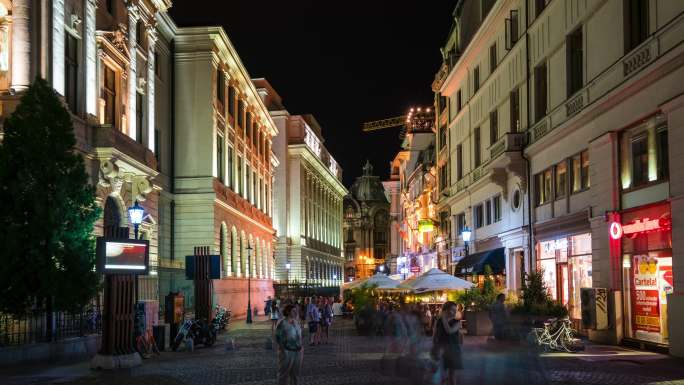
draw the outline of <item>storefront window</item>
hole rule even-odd
[[[581,303],[580,296],[581,288],[592,287],[592,261],[591,250],[592,246],[590,233],[585,233],[568,237],[559,238],[538,243],[539,268],[543,270],[543,278],[550,297],[568,307],[571,319],[581,319]]]
[[[673,289],[672,261],[670,219],[670,208],[668,203],[628,212],[622,214],[622,224],[624,229],[631,224],[642,223],[655,220],[659,220],[659,226],[644,232],[632,232],[623,236],[622,240],[623,260],[622,258],[623,275],[625,318],[625,327],[627,336],[631,338],[664,344],[669,344],[667,304],[667,294],[672,293]],[[640,227],[632,226],[630,232]]]

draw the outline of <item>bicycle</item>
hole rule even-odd
[[[149,358],[152,354],[161,355],[157,345],[155,340],[151,332],[148,331],[144,334],[136,337],[136,351],[144,358]]]
[[[551,319],[544,323],[544,328],[533,328],[528,335],[527,339],[530,344],[541,347],[546,351],[559,351],[572,352],[577,350],[575,347],[577,343],[578,339],[573,336],[575,332],[572,328],[572,323],[567,317],[562,319]]]

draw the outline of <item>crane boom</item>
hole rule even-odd
[[[373,121],[367,122],[362,123],[362,131],[366,132],[378,130],[385,128],[402,126],[406,124],[407,115],[403,115],[390,118]]]

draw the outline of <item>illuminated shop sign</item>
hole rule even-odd
[[[654,232],[666,231],[671,229],[671,219],[666,217],[654,219],[647,218],[637,219],[627,224],[621,224],[617,222],[612,222],[609,227],[609,233],[612,239],[617,240],[625,236],[629,238],[633,238],[639,235]]]
[[[432,232],[434,229],[434,225],[431,219],[426,219],[424,220],[419,220],[418,224],[418,228],[419,232]]]

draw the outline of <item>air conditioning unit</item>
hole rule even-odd
[[[608,289],[604,288],[581,288],[581,309],[582,325],[584,329],[605,330],[609,328],[608,315]]]

